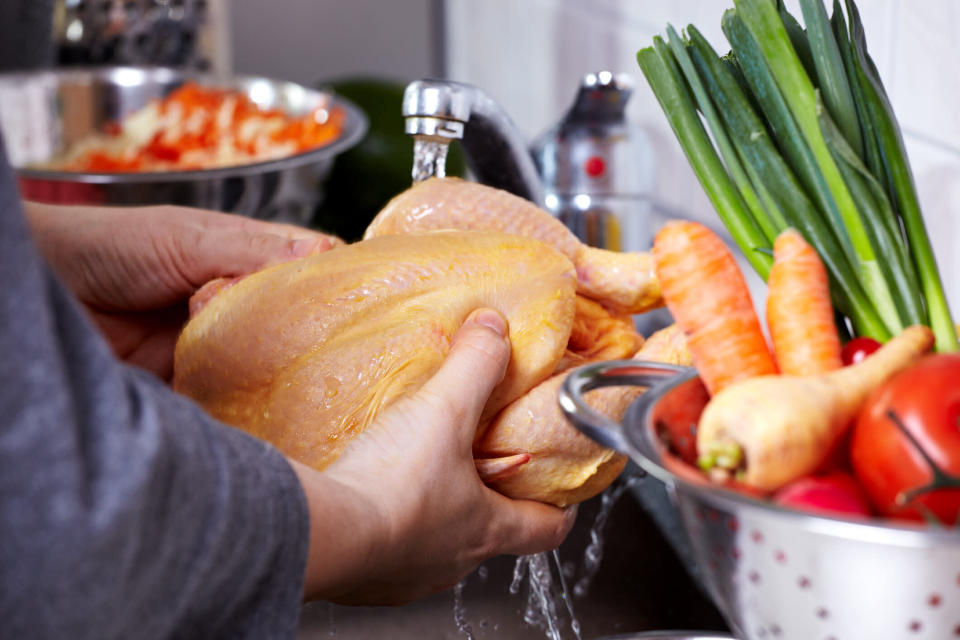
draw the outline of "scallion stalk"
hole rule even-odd
[[[764,191],[771,199],[769,210],[779,213],[777,221],[781,229],[788,224],[798,229],[822,256],[832,281],[831,292],[835,306],[851,319],[859,334],[885,339],[891,335],[861,287],[854,271],[834,236],[804,192],[799,182],[776,148],[761,118],[752,107],[740,86],[702,34],[692,25],[687,27],[692,57],[731,138],[744,159],[744,164],[753,170],[759,183],[765,185]]]
[[[826,183],[836,207],[842,227],[849,239],[848,251],[857,267],[864,287],[872,298],[883,321],[893,331],[899,330],[901,323],[891,290],[884,278],[855,202],[827,145],[820,127],[816,91],[794,50],[775,6],[767,0],[735,0],[736,11],[756,40],[799,127],[816,160],[818,168]]]
[[[667,43],[673,56],[683,73],[685,79],[693,94],[697,108],[703,115],[725,167],[755,223],[763,233],[767,240],[766,246],[771,246],[778,232],[773,225],[754,188],[747,173],[743,167],[736,151],[720,122],[719,117],[710,100],[687,52],[685,43],[672,26],[667,25]]]
[[[932,248],[922,216],[917,193],[900,130],[874,64],[867,51],[865,36],[857,8],[852,0],[846,0],[850,38],[856,55],[854,59],[858,81],[863,92],[869,118],[876,137],[890,196],[905,230],[910,250],[921,284],[931,326],[936,337],[936,348],[940,351],[956,351],[960,346]]]
[[[800,0],[803,17],[807,27],[806,32],[808,36],[813,60],[817,75],[819,89],[823,101],[836,124],[859,157],[863,158],[863,144],[857,112],[838,44],[834,36],[831,25],[821,0]]]
[[[770,248],[768,241],[754,221],[715,150],[697,112],[693,98],[673,57],[662,38],[655,36],[652,47],[641,49],[637,54],[638,63],[655,94],[692,168],[723,223],[750,264],[766,280],[773,258],[757,248]]]
[[[722,27],[732,50],[722,58],[695,27],[689,25],[683,37],[668,25],[666,42],[659,36],[636,57],[688,159],[722,221],[749,262],[765,280],[771,264],[771,246],[776,236],[788,226],[798,229],[821,256],[828,272],[839,328],[885,340],[908,324],[929,324],[934,330],[940,350],[957,350],[957,338],[922,217],[900,130],[865,44],[862,26],[853,0],[845,0],[849,24],[845,21],[840,0],[833,0],[833,13],[829,18],[822,0],[800,0],[806,29],[787,11],[782,0],[734,0],[735,8],[723,13]]]

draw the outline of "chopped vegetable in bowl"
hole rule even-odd
[[[205,86],[188,82],[160,100],[154,100],[118,122],[110,123],[102,133],[91,135],[77,142],[42,168],[65,171],[114,173],[176,171],[217,168],[273,160],[325,145],[340,136],[345,115],[342,110],[331,105],[321,104],[303,114],[295,115],[276,108],[262,108],[241,91]]]

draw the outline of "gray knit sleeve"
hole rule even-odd
[[[299,611],[308,533],[308,516],[302,490],[288,462],[272,447],[213,420],[152,376],[119,363],[78,305],[51,274],[32,245],[0,143],[0,636],[7,638],[138,639],[167,638],[288,638],[294,635]]]

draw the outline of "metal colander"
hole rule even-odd
[[[710,485],[701,475],[683,466],[666,448],[659,435],[665,424],[695,425],[708,396],[694,369],[636,361],[614,361],[584,366],[571,373],[560,393],[560,403],[569,419],[594,440],[626,453],[645,471],[664,483],[683,538],[673,543],[689,549],[694,571],[738,638],[745,640],[946,640],[960,637],[960,531],[879,521],[859,521],[806,514]],[[621,425],[593,411],[583,402],[583,394],[594,387],[623,385],[651,387],[629,410]]]

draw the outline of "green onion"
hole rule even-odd
[[[816,68],[814,63],[810,45],[805,32],[803,28],[795,18],[787,9],[783,0],[777,0],[777,9],[795,50],[810,78],[816,78]]]
[[[861,162],[830,118],[824,113],[821,123],[826,138],[845,180],[858,203],[870,241],[880,259],[878,263],[885,279],[892,283],[900,295],[895,300],[902,325],[927,324],[927,320],[919,293],[918,280],[902,246],[898,233],[886,223],[894,217],[884,190]]]
[[[905,230],[913,260],[920,279],[927,311],[939,351],[955,351],[959,349],[956,331],[943,288],[932,247],[925,227],[913,178],[907,158],[901,133],[876,69],[867,51],[865,36],[856,6],[851,0],[846,0],[850,38],[856,54],[854,61],[857,73],[856,79],[862,90],[869,120],[877,140],[886,184],[890,192],[890,200],[894,205]]]
[[[687,30],[692,49],[692,56],[723,118],[724,124],[744,158],[745,164],[752,169],[772,200],[769,209],[777,211],[780,230],[790,225],[798,229],[823,257],[832,281],[831,292],[835,306],[850,318],[859,333],[885,339],[890,335],[862,288],[836,239],[804,192],[799,182],[774,145],[761,118],[750,105],[740,86],[722,63],[714,50],[695,27],[689,26]]]
[[[667,25],[667,31],[669,48],[681,70],[694,96],[697,107],[706,120],[727,171],[757,226],[760,228],[767,240],[767,246],[771,246],[778,232],[770,223],[767,215],[734,148],[724,130],[689,56],[684,43],[671,25]]]
[[[820,172],[829,189],[840,220],[833,219],[839,233],[845,232],[850,241],[847,249],[858,270],[863,285],[873,300],[885,324],[895,333],[901,329],[899,318],[890,288],[884,279],[855,202],[827,145],[820,127],[818,102],[815,89],[794,50],[778,13],[769,0],[736,0],[735,5],[738,13],[756,40],[771,70],[788,106],[813,154]]]
[[[829,18],[822,0],[800,0],[805,29],[787,11],[782,0],[734,0],[735,8],[724,12],[721,25],[732,49],[722,58],[695,27],[689,25],[683,38],[668,24],[667,41],[655,36],[652,46],[638,51],[638,62],[697,176],[737,245],[762,277],[768,277],[771,245],[778,234],[788,226],[798,229],[821,256],[830,276],[831,294],[841,329],[849,322],[855,334],[885,340],[908,324],[931,324],[940,350],[957,349],[956,335],[921,214],[900,131],[866,47],[862,27],[852,0],[846,0],[848,26],[839,0],[833,0],[833,14]]]
[[[773,258],[754,249],[771,246],[748,212],[744,203],[715,150],[696,110],[694,100],[669,49],[660,37],[654,37],[653,47],[641,49],[637,55],[638,63],[652,88],[690,164],[723,223],[750,264],[766,280]]]
[[[813,60],[817,73],[818,83],[822,98],[831,115],[858,156],[863,157],[863,147],[858,116],[838,44],[834,37],[833,30],[821,0],[801,0],[800,3],[807,29]]]

